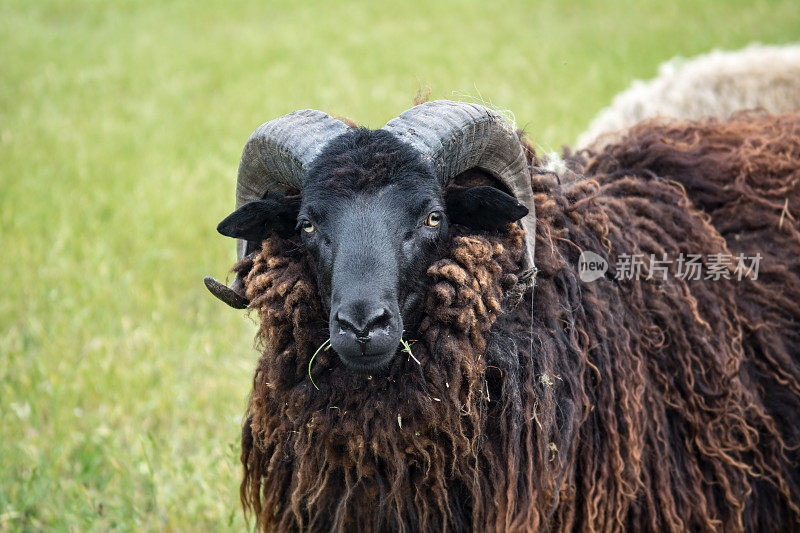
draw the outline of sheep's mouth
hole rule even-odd
[[[348,370],[361,374],[379,374],[387,370],[397,351],[397,350],[387,353],[364,356],[354,358],[348,357],[342,354],[338,354],[339,358],[343,364]]]

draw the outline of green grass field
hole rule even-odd
[[[539,145],[551,150],[572,141],[601,107],[634,79],[653,76],[659,63],[675,55],[695,55],[715,47],[738,48],[752,41],[781,44],[800,38],[800,2],[700,0],[665,1],[363,2],[181,2],[0,0],[0,531],[245,530],[238,502],[238,435],[257,354],[253,351],[254,320],[215,301],[201,284],[204,274],[223,275],[234,259],[234,243],[215,234],[215,225],[232,209],[236,167],[244,141],[259,123],[298,108],[319,108],[376,128],[408,107],[419,86],[430,86],[432,98],[477,98],[515,113],[517,121]]]

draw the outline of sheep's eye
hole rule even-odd
[[[435,211],[430,213],[427,217],[425,221],[425,225],[430,227],[434,227],[438,226],[441,222],[443,218],[442,212]]]
[[[310,222],[306,220],[305,220],[301,222],[301,226],[302,230],[306,233],[313,233],[316,229],[314,225]]]

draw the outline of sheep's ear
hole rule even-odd
[[[289,198],[279,193],[271,193],[264,199],[245,204],[223,220],[216,228],[219,233],[226,236],[251,241],[260,242],[266,238],[273,229],[282,237],[289,237],[294,233],[300,204],[300,198]]]
[[[502,228],[507,224],[518,220],[528,214],[528,209],[511,196],[492,186],[476,186],[465,188],[452,188],[447,191],[445,198],[448,218],[450,222],[479,230],[490,230]]]

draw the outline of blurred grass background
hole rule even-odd
[[[1,0],[0,5],[0,531],[242,530],[246,527],[238,505],[238,436],[257,354],[253,351],[254,320],[225,307],[205,292],[203,274],[223,275],[234,259],[234,244],[214,233],[215,224],[232,209],[236,167],[244,141],[259,123],[298,108],[315,107],[376,128],[409,106],[419,86],[431,86],[431,98],[477,97],[512,112],[537,143],[550,150],[572,141],[600,108],[634,79],[652,77],[659,63],[676,55],[695,55],[716,47],[736,49],[752,41],[783,44],[800,38],[800,1],[683,0],[666,2],[622,1],[385,2],[97,1],[62,2]]]

